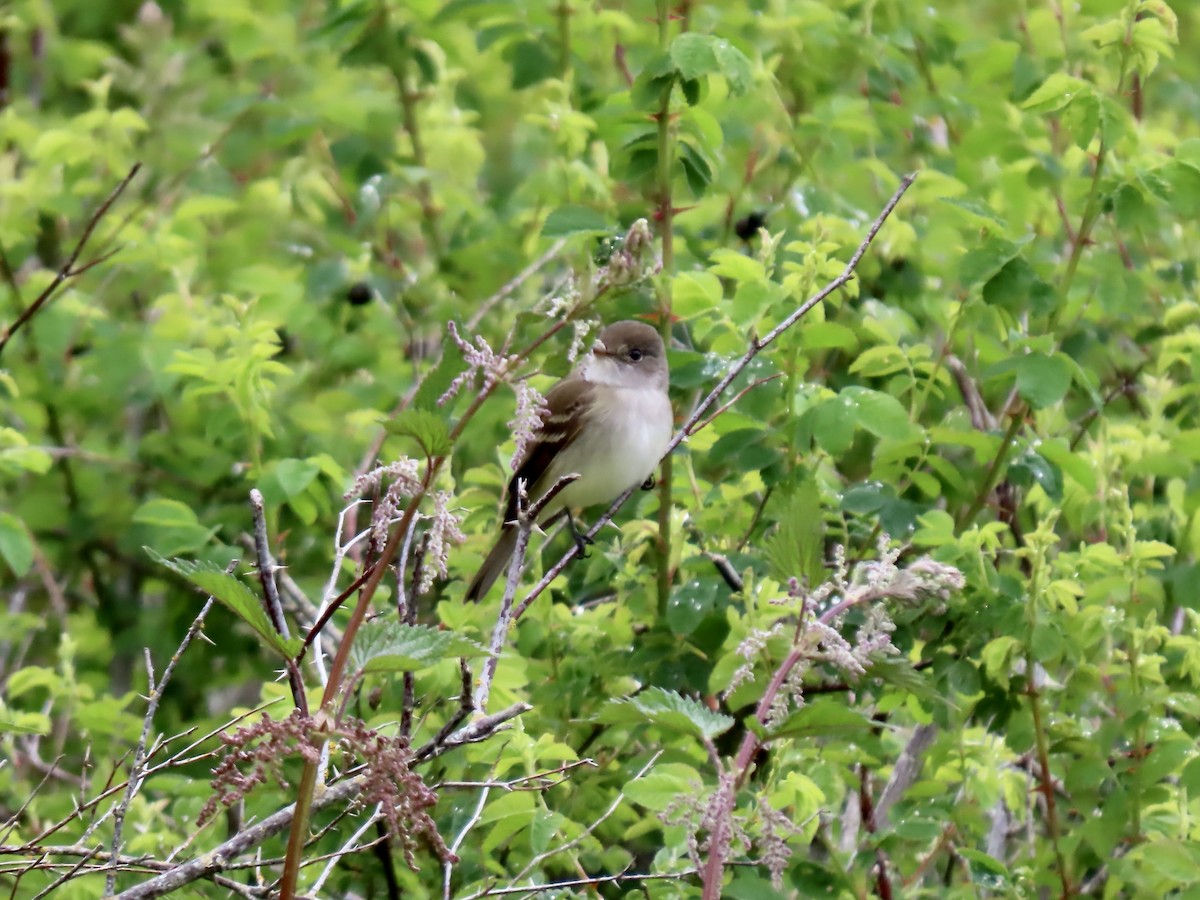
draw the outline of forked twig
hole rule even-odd
[[[52,280],[22,312],[13,323],[0,333],[0,355],[17,331],[31,320],[49,301],[65,281],[80,275],[114,255],[119,247],[107,252],[76,268],[78,260],[97,225],[128,186],[143,165],[139,162],[133,165],[128,173],[90,217],[81,236],[67,260],[59,269]]]

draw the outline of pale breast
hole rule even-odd
[[[611,387],[605,387],[606,400],[595,405],[582,435],[560,454],[551,467],[550,477],[543,482],[547,487],[564,474],[578,472],[582,477],[570,485],[560,494],[561,502],[555,506],[585,507],[609,502],[626,490],[642,483],[648,478],[665,452],[672,435],[673,417],[668,397],[663,392]]]

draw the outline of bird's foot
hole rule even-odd
[[[568,520],[569,528],[577,550],[579,557],[585,559],[589,557],[587,547],[593,544],[594,540],[581,531],[579,529],[573,517],[568,514]]]
[[[646,478],[646,479],[641,486],[642,491],[649,491],[655,488],[656,482],[655,476],[652,474]]]

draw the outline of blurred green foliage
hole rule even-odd
[[[1187,895],[1200,885],[1197,552],[1200,547],[1200,306],[1196,297],[1200,231],[1200,6],[1149,0],[1058,3],[757,0],[677,5],[662,44],[654,2],[380,0],[183,3],[15,0],[0,12],[0,242],[5,266],[0,318],[10,324],[67,260],[91,214],[137,160],[145,168],[98,227],[80,261],[119,252],[74,280],[9,341],[0,358],[0,818],[6,847],[26,842],[125,775],[145,711],[145,649],[161,673],[203,601],[145,551],[219,567],[247,557],[250,488],[265,495],[273,552],[314,605],[325,593],[344,493],[374,448],[383,462],[443,443],[474,395],[434,402],[462,367],[444,324],[471,322],[492,347],[527,348],[569,309],[583,322],[673,313],[672,396],[681,419],[734,360],[840,270],[905,172],[921,173],[849,283],[752,362],[723,399],[770,375],[675,453],[671,482],[670,601],[661,615],[655,592],[657,494],[640,494],[518,623],[497,669],[493,705],[533,705],[503,736],[443,755],[421,772],[429,783],[520,779],[589,757],[597,762],[538,792],[444,788],[434,815],[448,843],[471,823],[453,870],[451,897],[497,885],[688,869],[689,827],[671,814],[681,796],[711,796],[719,777],[704,741],[738,734],[784,651],[769,643],[755,660],[756,679],[726,696],[746,636],[775,622],[790,577],[820,583],[836,543],[853,559],[873,554],[879,533],[961,569],[968,585],[940,606],[898,611],[894,641],[912,667],[878,669],[848,691],[820,664],[805,676],[824,696],[777,741],[736,801],[740,813],[768,804],[796,823],[781,895],[866,896],[880,889],[877,861],[902,896]],[[449,556],[450,577],[421,598],[420,619],[487,645],[499,602],[462,607],[461,589],[486,551],[508,469],[513,392],[501,389],[471,419],[438,476],[470,537]],[[154,722],[154,734],[205,733],[266,701],[279,719],[290,702],[268,647],[226,608],[181,659]],[[192,834],[213,760],[203,758],[152,776],[129,809],[124,852],[162,857]],[[662,165],[671,184],[673,256],[663,271],[573,308],[636,219],[663,222]],[[876,831],[850,824],[861,795],[878,797],[916,724],[938,726],[918,777]],[[417,743],[433,735],[458,706],[459,664],[450,657],[417,673]],[[400,675],[383,670],[347,703],[374,727],[394,729],[403,694]],[[331,872],[322,896],[387,896],[383,864],[364,851]],[[543,389],[567,371],[570,326],[537,347],[517,374]],[[18,873],[37,853],[0,855],[0,885],[32,897],[62,872]],[[107,843],[112,819],[86,830],[118,793],[44,841]],[[415,896],[441,894],[440,867],[430,855],[394,875]],[[776,897],[761,864],[728,875],[726,897]],[[296,798],[272,783],[247,798],[244,820],[260,819]],[[642,882],[649,897],[699,896],[696,877]],[[414,406],[440,419],[384,428],[426,375]],[[561,536],[535,544],[534,576],[569,546]],[[58,886],[56,897],[98,896],[103,874]],[[311,851],[338,849],[353,829],[343,821]],[[211,850],[224,836],[210,824],[187,852]],[[735,592],[713,567],[722,556],[744,584]],[[395,610],[386,579],[377,612]],[[669,142],[655,118],[667,104]]]

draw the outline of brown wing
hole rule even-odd
[[[514,522],[517,517],[517,481],[524,478],[529,501],[537,500],[539,489],[547,489],[551,485],[539,485],[539,481],[548,470],[558,454],[572,443],[581,431],[584,417],[579,412],[591,404],[593,385],[579,378],[569,376],[551,389],[545,397],[547,411],[535,442],[527,451],[508,486],[505,522]]]

